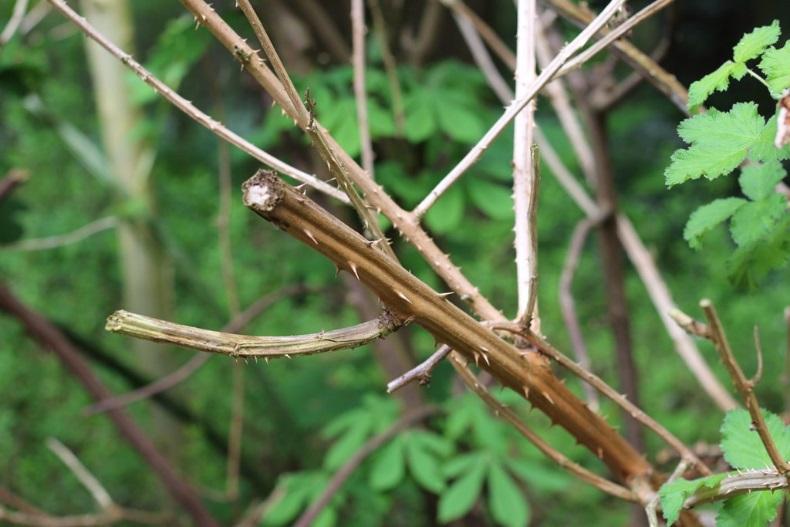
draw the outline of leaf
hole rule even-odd
[[[403,441],[399,437],[392,440],[380,450],[374,459],[371,469],[369,482],[371,487],[375,490],[382,491],[387,491],[397,486],[403,478],[405,471],[405,462],[403,454]]]
[[[742,63],[760,56],[766,48],[776,43],[781,35],[781,31],[778,20],[774,20],[771,25],[759,27],[744,35],[735,47],[733,56],[735,61]]]
[[[752,200],[760,200],[774,193],[774,188],[787,174],[779,161],[774,160],[766,163],[752,163],[744,167],[739,178],[739,183],[744,194]]]
[[[784,497],[784,491],[756,491],[751,493],[736,496],[725,501],[718,514],[716,520],[717,527],[764,527],[776,518],[778,508]]]
[[[405,128],[406,138],[413,143],[421,142],[429,138],[435,131],[437,127],[437,123],[433,107],[433,102],[428,93],[425,89],[420,88],[408,94],[404,98]]]
[[[337,514],[334,508],[330,507],[325,507],[321,512],[315,519],[311,524],[311,527],[333,527],[337,522]]]
[[[473,466],[479,463],[484,462],[485,454],[484,452],[476,451],[454,457],[443,466],[443,474],[449,478],[453,478],[457,477],[463,473],[470,471]]]
[[[448,233],[457,227],[463,217],[465,204],[465,198],[464,194],[459,186],[455,185],[447,190],[433,205],[425,215],[425,221],[429,228],[437,233],[442,234]]]
[[[711,94],[715,91],[724,91],[728,89],[729,85],[729,80],[736,65],[733,61],[727,61],[715,71],[692,83],[689,88],[687,105],[689,109],[693,109],[704,103]]]
[[[755,243],[770,233],[778,220],[786,213],[787,201],[783,196],[777,193],[773,193],[766,198],[748,203],[739,209],[733,216],[731,224],[731,234],[736,243],[740,246],[747,246]]]
[[[469,179],[467,182],[469,192],[468,193],[472,203],[489,217],[496,220],[512,220],[514,215],[512,198],[510,189],[498,184],[493,183],[482,179]]]
[[[672,525],[678,518],[684,502],[698,491],[705,488],[714,489],[728,474],[722,473],[694,480],[686,480],[681,478],[662,486],[659,490],[659,496],[663,515],[668,525]]]
[[[730,111],[725,113],[712,110],[683,121],[677,130],[685,141],[691,143],[690,148],[677,150],[672,156],[672,162],[665,172],[667,186],[671,186],[704,176],[709,179],[714,179],[735,169],[745,158],[750,148],[756,143],[764,129],[765,123],[763,119],[757,112],[757,105],[753,103],[736,103]]]
[[[422,430],[416,430],[410,433],[410,439],[422,446],[425,450],[430,451],[440,456],[445,457],[449,456],[453,451],[453,444],[443,437],[435,433]]]
[[[297,474],[286,477],[281,487],[283,494],[268,510],[264,516],[262,525],[276,527],[287,524],[290,520],[294,519],[299,512],[307,503],[310,497],[310,486],[305,484],[307,477],[303,474]]]
[[[783,47],[778,49],[772,47],[765,52],[759,65],[759,67],[766,77],[766,80],[774,94],[778,94],[790,87],[790,40],[788,40]]]
[[[747,203],[747,201],[739,198],[726,198],[724,199],[719,199],[700,207],[692,213],[684,229],[684,238],[692,248],[696,249],[700,247],[700,237],[731,216],[741,207]]]
[[[785,218],[775,225],[772,232],[755,245],[738,248],[727,263],[729,277],[734,284],[751,288],[755,287],[759,281],[774,269],[779,269],[790,262],[790,215],[785,215]]]
[[[509,527],[522,527],[528,524],[530,513],[529,506],[520,489],[499,463],[494,463],[489,467],[488,480],[488,501],[494,520],[501,525]]]
[[[554,470],[554,467],[548,468],[542,464],[534,461],[526,460],[522,458],[512,458],[507,460],[508,469],[531,487],[547,492],[556,492],[567,489],[572,482],[566,472]]]
[[[730,412],[726,415],[721,429],[722,436],[721,447],[723,451],[725,460],[734,468],[743,470],[750,469],[764,469],[773,465],[757,432],[753,429],[750,414],[745,410],[739,409]],[[774,414],[763,410],[763,413],[769,433],[776,443],[780,453],[784,459],[790,459],[790,427],[785,426],[781,419]]]
[[[439,499],[438,510],[438,517],[440,522],[446,523],[464,516],[473,507],[479,496],[485,474],[485,463],[479,461],[467,472],[446,489]]]
[[[433,99],[440,129],[453,139],[464,144],[475,144],[485,132],[485,126],[474,106],[465,103],[460,99],[451,95]]]
[[[415,480],[424,488],[430,491],[439,494],[445,487],[445,481],[435,457],[424,449],[419,441],[415,441],[411,436],[407,442],[407,457],[410,471]]]
[[[758,139],[749,152],[749,156],[750,160],[767,162],[776,160],[780,161],[790,159],[790,144],[785,146],[781,149],[777,149],[774,142],[777,130],[777,117],[775,114],[766,124]]]
[[[337,441],[332,446],[327,453],[323,463],[325,467],[330,470],[336,470],[356,452],[370,435],[372,423],[370,419],[364,419],[354,425]]]

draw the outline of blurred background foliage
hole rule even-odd
[[[104,332],[105,316],[123,306],[117,240],[112,228],[48,250],[25,250],[24,240],[65,234],[107,216],[150,222],[173,264],[172,320],[217,330],[231,318],[218,241],[218,175],[222,164],[218,139],[168,106],[131,74],[127,80],[144,117],[136,133],[156,150],[150,181],[158,206],[154,211],[123,197],[109,176],[81,33],[54,12],[0,50],[0,175],[16,167],[29,171],[29,180],[0,205],[0,274],[16,294],[77,338],[96,372],[117,393],[136,387],[120,366],[136,371],[141,361],[131,355],[129,339]],[[298,360],[244,364],[246,402],[240,498],[223,500],[233,361],[216,357],[169,396],[188,410],[175,463],[203,491],[210,510],[227,525],[252,501],[278,493],[262,525],[288,525],[323,488],[329,476],[369,438],[398,420],[399,404],[383,392],[387,377],[368,347]],[[402,433],[363,464],[319,518],[316,525],[434,525],[472,512],[459,525],[575,525],[582,510],[587,525],[625,524],[630,508],[567,476],[455,384],[449,366],[441,365],[422,394],[442,410],[422,426]],[[715,300],[745,372],[755,368],[751,328],[760,325],[767,373],[757,391],[766,407],[780,412],[787,385],[781,384],[785,339],[782,317],[790,286],[787,270],[766,276],[753,290],[730,283],[725,263],[734,248],[723,227],[707,237],[704,253],[691,251],[681,236],[688,213],[702,203],[738,192],[733,178],[665,191],[663,171],[679,142],[674,129],[682,116],[664,97],[644,83],[610,114],[610,142],[620,203],[653,253],[680,307],[693,314],[701,297]],[[54,357],[25,336],[16,320],[0,315],[0,484],[55,515],[92,510],[91,498],[44,444],[53,435],[72,448],[122,505],[155,510],[172,508],[156,479],[105,418],[84,413],[89,397]],[[405,111],[404,130],[399,130],[377,40],[369,33],[368,88],[377,178],[404,207],[413,207],[498,117],[502,109],[473,63],[448,13],[440,10],[435,36],[419,61],[394,40]],[[183,95],[256,144],[306,171],[320,170],[306,142],[233,61],[175,2],[132,1],[137,58]],[[246,328],[246,333],[273,335],[307,333],[357,322],[359,315],[348,302],[349,293],[329,262],[243,209],[239,185],[254,172],[257,163],[231,148],[232,202],[229,225],[235,280],[242,309],[264,295],[297,283],[310,289],[284,296]],[[424,220],[431,233],[487,297],[511,316],[515,308],[510,191],[512,130],[497,141],[480,164],[438,202]],[[721,416],[679,360],[636,274],[628,268],[627,288],[643,408],[685,441],[716,443]],[[631,37],[643,49],[651,49],[665,33],[672,41],[662,64],[686,85],[720,64],[742,33],[778,17],[790,28],[790,5],[774,0],[681,2],[637,29]],[[287,40],[293,35],[310,35],[313,14],[303,11],[304,2],[266,1],[256,2],[265,24],[295,23],[273,33],[300,91],[310,90],[320,119],[354,157],[360,153],[349,65],[326,51],[319,39]],[[540,308],[544,331],[561,350],[571,349],[558,307],[558,281],[573,226],[583,217],[544,166],[540,200]],[[597,250],[589,242],[573,287],[595,371],[615,385],[617,377]],[[515,16],[511,0],[468,2],[514,48]],[[534,412],[525,419],[551,443],[580,463],[601,469],[595,458]],[[537,121],[575,174],[579,168],[548,103],[540,100]],[[433,287],[442,285],[417,253],[391,233],[404,265]],[[762,88],[748,79],[713,103],[727,109],[734,100],[754,99],[771,108]],[[410,34],[423,13],[425,2],[406,0],[392,34]],[[415,327],[405,333],[415,360],[433,352],[433,340]],[[349,35],[348,2],[322,3],[343,36]],[[231,1],[221,0],[214,5],[243,35],[253,36]],[[156,400],[131,404],[134,420],[148,427]],[[720,378],[727,381],[710,345],[699,344]],[[601,411],[617,426],[620,412],[605,402]],[[665,447],[648,434],[648,452],[653,458]],[[504,391],[497,394],[527,416],[524,405]],[[191,357],[190,351],[170,349],[178,363]],[[8,18],[13,2],[0,4],[0,21]]]

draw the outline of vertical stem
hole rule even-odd
[[[374,175],[374,158],[368,121],[368,113],[365,80],[365,21],[363,0],[351,0],[352,47],[353,84],[361,149],[362,166],[372,179]]]
[[[534,301],[537,284],[537,245],[535,224],[536,212],[537,175],[534,169],[532,144],[533,146],[535,98],[514,119],[514,130],[513,177],[515,219],[515,242],[517,277],[518,305],[517,322],[529,325],[533,317]],[[529,86],[536,78],[535,40],[537,25],[536,0],[518,0],[517,56],[515,94],[516,100],[526,96]]]

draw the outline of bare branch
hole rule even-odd
[[[754,387],[745,376],[736,359],[731,348],[715,308],[710,300],[704,299],[699,303],[707,319],[714,344],[718,352],[750,414],[753,424],[772,462],[780,474],[786,475],[790,474],[790,462],[784,460],[768,430],[756,396],[753,391]]]
[[[315,519],[331,500],[334,495],[340,490],[345,482],[362,463],[373,453],[403,430],[412,426],[416,423],[436,413],[438,408],[430,406],[426,406],[408,412],[386,430],[371,438],[356,451],[333,476],[327,484],[320,496],[313,502],[294,524],[294,527],[309,527]]]
[[[374,157],[368,120],[368,110],[365,79],[365,33],[364,0],[351,0],[352,49],[353,85],[361,149],[362,166],[372,179],[374,176]]]
[[[570,43],[564,47],[545,69],[540,74],[524,91],[524,96],[514,100],[504,113],[479,141],[464,157],[423,200],[412,212],[415,217],[421,217],[446,190],[467,170],[482,157],[482,155],[507,126],[528,104],[571,56],[583,47],[607,22],[624,4],[626,0],[612,0],[602,12]]]
[[[729,475],[714,487],[702,487],[684,502],[683,508],[688,509],[700,504],[729,499],[735,496],[756,491],[771,491],[781,489],[786,489],[790,487],[790,479],[774,470],[767,469],[765,470],[752,470],[733,473]]]
[[[347,196],[337,189],[313,176],[302,171],[286,163],[257,147],[203,112],[170,88],[126,53],[114,44],[68,6],[64,0],[48,0],[54,7],[80,28],[80,30],[124,64],[158,93],[186,115],[216,135],[262,163],[345,203],[349,203]]]
[[[25,12],[27,8],[28,0],[16,0],[11,16],[0,34],[0,47],[1,47],[11,40],[11,39],[16,32],[25,15]]]
[[[236,358],[289,358],[293,356],[308,355],[358,347],[378,338],[382,338],[400,327],[404,323],[387,311],[383,312],[378,319],[345,328],[304,335],[275,337],[255,336],[247,336],[203,329],[174,323],[125,311],[119,310],[108,317],[106,327],[108,331],[151,341],[169,343],[202,351],[226,355]]]
[[[94,475],[89,472],[72,451],[55,438],[51,437],[47,439],[47,445],[50,450],[57,455],[62,462],[68,467],[79,481],[89,492],[101,509],[109,509],[116,506],[109,494]]]
[[[713,337],[707,325],[691,317],[677,308],[673,308],[669,313],[669,316],[684,330],[691,335],[710,340],[712,340]]]
[[[76,243],[106,230],[112,229],[118,226],[118,221],[116,217],[112,216],[108,216],[93,221],[79,228],[67,233],[48,237],[24,239],[7,245],[0,245],[0,251],[23,252],[47,250],[58,248]]]
[[[756,325],[754,328],[753,336],[757,360],[757,366],[756,371],[753,377],[748,381],[750,386],[753,387],[757,385],[762,378],[763,372],[763,354],[760,336],[758,327]]]
[[[455,20],[463,20],[481,36],[501,61],[511,70],[516,70],[516,56],[510,49],[501,39],[492,28],[461,0],[438,0],[452,10]]]
[[[442,359],[444,359],[451,350],[448,346],[443,345],[427,359],[412,369],[402,375],[391,381],[387,385],[387,393],[392,393],[417,379],[421,385],[427,384],[430,380],[431,372]]]
[[[382,59],[386,73],[392,98],[393,112],[396,129],[399,134],[403,134],[405,130],[405,119],[402,90],[397,74],[397,67],[395,59],[389,44],[386,26],[380,0],[370,0],[370,6],[374,27],[375,34],[381,49]]]

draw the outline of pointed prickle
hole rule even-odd
[[[285,356],[287,359],[291,359],[292,358],[290,354],[285,354]]]
[[[310,230],[309,230],[305,228],[303,231],[307,237],[311,239],[312,240],[314,244],[318,245],[318,242],[315,237]]]
[[[546,399],[551,405],[555,405],[554,401],[548,393],[545,393],[543,394]]]
[[[488,356],[486,353],[482,353],[482,356],[488,366],[490,366],[490,361]]]
[[[448,297],[456,293],[452,292],[454,291],[449,291],[451,292],[438,293],[438,296],[444,298]]]
[[[269,357],[267,356],[268,357],[264,357],[265,362],[268,366],[269,362]]]
[[[523,389],[524,396],[527,400],[529,398],[530,388],[525,385],[521,388]]]
[[[412,304],[411,300],[407,297],[401,292],[400,291],[396,291],[397,296],[399,297],[405,301],[410,304]]]
[[[480,355],[477,351],[473,352],[475,363],[477,367],[479,367],[479,363]]]
[[[358,269],[356,264],[350,261],[349,260],[348,264],[354,275],[356,276],[357,280],[361,280],[360,279],[358,272]]]
[[[598,447],[597,452],[597,456],[600,458],[598,459],[603,459],[603,451],[601,447]]]

